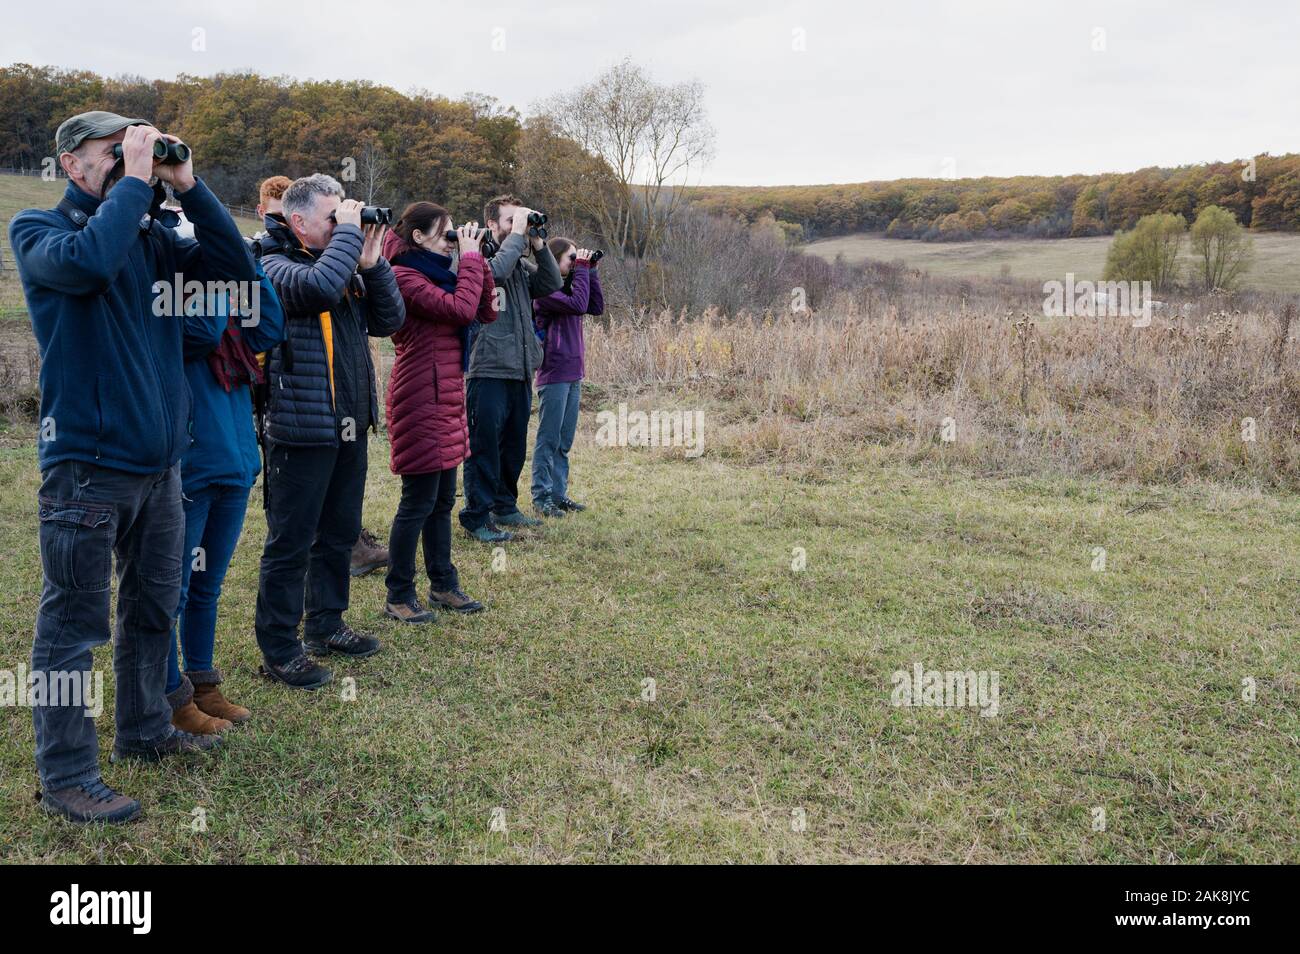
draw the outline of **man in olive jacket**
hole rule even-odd
[[[458,516],[466,531],[484,543],[511,539],[501,526],[533,526],[539,522],[522,514],[517,507],[518,481],[526,458],[528,421],[531,413],[533,376],[542,359],[542,349],[534,331],[532,300],[551,294],[563,285],[558,265],[542,238],[527,236],[529,210],[514,196],[504,195],[486,203],[484,217],[501,248],[489,262],[500,296],[498,321],[482,327],[474,337],[467,375],[467,412],[471,453],[465,464],[465,505]],[[535,262],[525,257],[531,245]]]
[[[294,688],[315,689],[331,680],[331,672],[304,654],[364,657],[379,651],[379,640],[353,631],[342,619],[349,603],[351,551],[359,535],[367,466],[367,429],[376,425],[379,415],[375,373],[367,337],[389,337],[403,325],[406,309],[389,263],[380,254],[385,226],[361,226],[361,202],[345,199],[341,185],[330,176],[319,174],[295,181],[284,193],[282,218],[265,217],[271,248],[264,251],[261,262],[286,311],[287,340],[267,356],[266,471],[268,533],[262,560],[255,624],[265,674]],[[304,621],[302,643],[297,636],[298,622]]]

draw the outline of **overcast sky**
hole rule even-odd
[[[672,0],[549,3],[545,0],[444,2],[304,0],[146,3],[63,0],[51,3],[6,3],[0,33],[0,64],[26,62],[162,78],[248,68],[300,78],[369,80],[405,91],[418,86],[454,97],[467,91],[486,93],[526,113],[535,101],[593,78],[603,68],[629,55],[661,81],[702,80],[717,135],[717,155],[702,175],[704,183],[755,185],[865,181],[913,176],[1095,173],[1300,151],[1300,72],[1296,0],[1153,2],[1149,0],[1034,0],[813,2]],[[192,50],[195,29],[204,30],[205,51]]]

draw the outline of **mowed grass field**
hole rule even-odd
[[[37,810],[30,713],[18,708],[0,713],[0,857],[13,862],[572,862],[1300,862],[1296,627],[1300,507],[1294,499],[1212,488],[1156,490],[1066,479],[981,479],[862,460],[812,482],[705,454],[596,447],[593,414],[585,409],[574,454],[574,493],[592,507],[505,548],[504,564],[457,532],[453,552],[467,590],[489,603],[489,612],[420,629],[384,620],[382,578],[354,581],[351,624],[381,635],[387,648],[369,661],[335,663],[336,684],[312,695],[275,687],[255,675],[254,598],[264,522],[256,489],[221,607],[217,653],[231,697],[251,707],[255,721],[229,733],[220,754],[148,766],[103,765],[109,783],[142,799],[146,816],[130,827],[75,829]],[[41,587],[33,446],[0,448],[0,669],[26,661]],[[999,672],[999,712],[893,706],[891,674],[914,666]],[[364,523],[385,533],[399,495],[381,440],[373,441]],[[97,725],[104,751],[112,743],[112,698]],[[101,648],[95,662],[111,676],[110,648]],[[1106,547],[1105,570],[1095,569],[1096,547]],[[797,547],[806,550],[806,567],[792,569]]]
[[[865,233],[811,242],[804,249],[829,261],[841,255],[850,263],[871,260],[890,262],[902,261],[906,266],[950,278],[999,277],[1005,267],[1013,279],[1040,282],[1065,279],[1066,273],[1073,272],[1078,280],[1101,280],[1111,236],[1066,239],[1036,239],[954,242],[949,243],[888,239],[881,233]],[[1300,292],[1300,233],[1253,233],[1256,260],[1245,281],[1245,285],[1265,291]],[[1184,260],[1191,261],[1185,243]]]

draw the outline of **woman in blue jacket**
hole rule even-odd
[[[192,443],[181,459],[182,491],[186,526],[178,625],[173,628],[166,690],[174,726],[191,733],[214,734],[250,718],[249,710],[229,702],[218,687],[223,679],[213,660],[218,603],[224,579],[242,530],[249,494],[260,468],[251,389],[264,375],[257,355],[279,345],[285,336],[284,313],[278,298],[259,263],[257,270],[259,282],[251,308],[232,308],[223,296],[218,307],[229,313],[226,329],[216,349],[186,342],[185,374],[193,396]],[[180,653],[184,655],[185,672],[180,669]]]

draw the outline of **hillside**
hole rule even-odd
[[[803,250],[831,262],[841,255],[849,265],[865,261],[897,262],[947,278],[1005,277],[1036,282],[1062,279],[1070,271],[1079,279],[1100,280],[1112,237],[1106,236],[1066,239],[1025,239],[981,240],[949,243],[904,241],[884,237],[883,233],[865,233],[825,239],[807,244]],[[1300,233],[1254,233],[1255,261],[1243,284],[1260,291],[1300,293]]]
[[[892,237],[947,241],[1010,237],[1057,238],[1102,235],[1130,228],[1144,215],[1159,212],[1178,213],[1191,222],[1202,208],[1212,204],[1231,210],[1241,224],[1258,231],[1300,231],[1300,155],[1276,156],[1261,155],[1252,159],[1098,175],[993,177],[961,179],[915,179],[835,185],[756,187],[700,187],[687,190],[692,201],[711,212],[736,216],[752,222],[768,214],[811,239],[862,232],[886,232]]]

